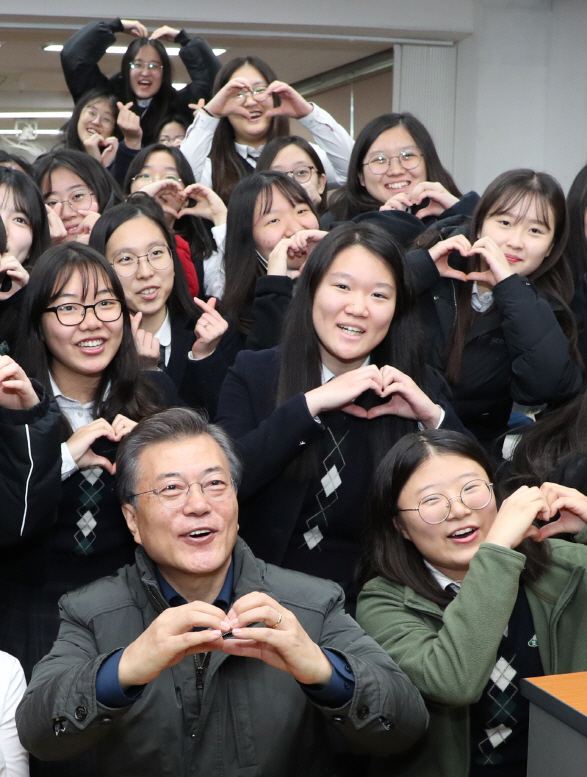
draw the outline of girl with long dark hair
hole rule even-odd
[[[587,363],[587,233],[585,217],[587,210],[587,165],[579,171],[570,188],[567,197],[567,204],[569,219],[569,238],[566,252],[569,262],[574,284],[574,294],[571,306],[577,321],[579,334],[578,339],[578,346],[584,363]]]
[[[576,327],[569,306],[572,296],[572,278],[565,252],[568,233],[568,221],[563,191],[557,181],[548,174],[520,169],[503,173],[490,184],[477,205],[466,234],[457,234],[437,243],[428,252],[421,250],[407,254],[417,273],[424,319],[428,330],[428,357],[431,364],[443,372],[454,393],[454,406],[462,421],[493,454],[495,440],[506,432],[513,401],[526,405],[560,403],[573,397],[581,388],[580,358],[576,348]]]
[[[113,176],[118,183],[122,185],[129,164],[141,148],[142,132],[139,118],[130,108],[130,104],[124,107],[107,88],[98,87],[87,92],[76,102],[71,117],[61,129],[62,137],[60,143],[67,148],[88,153],[100,162]]]
[[[119,187],[101,164],[87,153],[68,149],[59,149],[39,156],[35,161],[33,168],[34,178],[43,195],[44,201],[50,210],[53,230],[52,243],[67,242],[77,242],[88,243],[91,230],[102,213],[123,199]]]
[[[192,407],[205,407],[211,415],[215,412],[218,394],[228,366],[217,346],[228,325],[215,309],[214,298],[207,303],[190,295],[182,267],[175,248],[173,235],[166,223],[162,208],[154,199],[143,193],[132,194],[128,201],[111,209],[98,221],[90,239],[90,245],[104,255],[115,273],[123,289],[127,306],[134,316],[133,326],[143,369],[165,371],[175,384],[182,399]]]
[[[418,326],[409,270],[404,269],[403,253],[390,235],[372,224],[341,226],[322,239],[306,263],[286,318],[281,349],[240,353],[227,377],[219,401],[218,420],[234,438],[244,459],[244,479],[239,493],[241,533],[257,555],[272,563],[332,579],[346,586],[352,608],[354,569],[364,522],[364,503],[372,470],[395,441],[418,426],[435,427],[441,424],[463,428],[445,400],[439,380],[425,368],[418,345]]]
[[[311,132],[317,144],[316,150],[323,162],[329,182],[336,184],[344,183],[353,142],[347,132],[326,111],[307,101],[290,86],[277,80],[272,68],[258,57],[248,56],[233,59],[222,67],[214,83],[214,96],[197,114],[181,147],[191,166],[196,180],[212,188],[227,204],[236,184],[255,169],[257,159],[265,143],[276,137],[289,134],[289,118],[295,118]]]
[[[475,777],[492,774],[502,777],[523,777],[527,774],[528,704],[520,695],[520,678],[587,670],[586,638],[583,614],[587,601],[586,572],[587,498],[575,490],[551,483],[531,488],[523,486],[502,503],[490,463],[480,446],[462,435],[438,430],[414,433],[401,439],[382,461],[376,472],[367,509],[368,523],[361,572],[362,589],[356,616],[367,632],[391,655],[421,692],[430,712],[430,725],[424,738],[407,754],[379,761],[372,773],[419,777]],[[575,535],[575,543],[549,538],[560,533]],[[535,526],[535,518],[548,523]]]
[[[425,126],[411,113],[391,113],[374,118],[361,131],[355,143],[349,165],[347,182],[330,199],[330,213],[335,221],[345,221],[367,212],[385,210],[400,211],[415,216],[427,226],[437,220],[459,215],[471,215],[479,196],[473,192],[463,196],[449,173],[442,165],[432,138]]]
[[[179,148],[158,143],[147,147],[138,154],[129,168],[124,185],[125,196],[140,190],[156,198],[163,208],[167,225],[175,233],[176,247],[182,261],[192,296],[214,295],[223,259],[223,251],[226,232],[226,207],[220,198],[207,188],[195,183],[191,168]]]
[[[36,263],[25,292],[15,358],[31,379],[35,379],[49,397],[54,397],[62,413],[60,459],[55,482],[50,478],[36,485],[51,502],[55,490],[61,495],[54,520],[38,527],[33,536],[24,535],[21,543],[3,555],[0,571],[5,594],[0,605],[1,616],[0,645],[20,659],[28,675],[36,662],[48,652],[57,634],[59,620],[57,602],[65,592],[103,576],[132,561],[133,551],[114,489],[114,461],[117,443],[140,419],[175,402],[177,395],[167,376],[157,373],[141,374],[129,314],[118,278],[106,260],[91,248],[77,243],[68,243],[48,249]],[[45,442],[52,450],[54,437]]]
[[[90,22],[67,41],[62,50],[61,59],[65,80],[75,103],[88,90],[98,87],[110,90],[123,105],[132,104],[132,110],[140,117],[144,145],[157,141],[155,132],[162,119],[170,113],[178,111],[191,123],[193,115],[189,105],[201,99],[209,99],[214,78],[221,64],[207,43],[201,38],[190,38],[185,31],[166,26],[160,27],[150,35],[143,24],[135,20],[122,20],[117,18],[109,22]],[[109,46],[115,43],[115,33],[124,32],[135,37],[122,57],[121,72],[109,78],[100,71],[98,64]],[[191,79],[187,86],[178,91],[172,85],[172,67],[163,41],[179,43],[179,54]]]

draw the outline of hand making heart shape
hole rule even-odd
[[[432,401],[408,375],[393,367],[386,365],[380,368],[375,365],[364,365],[356,369],[342,374],[319,387],[310,391],[305,394],[309,411],[314,418],[322,412],[338,409],[361,418],[369,420],[384,415],[394,415],[419,421],[427,428],[437,428],[441,417],[441,408]],[[373,407],[368,410],[355,404],[356,399],[367,390],[373,390],[380,398],[391,397],[388,401]]]
[[[429,253],[434,262],[441,277],[451,278],[462,281],[475,281],[486,284],[492,287],[501,281],[515,273],[510,267],[508,261],[503,252],[490,237],[482,237],[473,244],[463,235],[456,235],[438,243],[429,249]],[[450,266],[448,262],[452,251],[457,251],[462,257],[469,257],[475,255],[480,255],[488,269],[466,273],[457,270]]]

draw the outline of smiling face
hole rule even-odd
[[[42,319],[42,328],[44,340],[52,356],[51,365],[51,372],[60,388],[74,384],[79,376],[99,378],[115,356],[121,344],[123,332],[123,315],[113,322],[103,322],[98,319],[93,310],[87,310],[85,317],[80,324],[73,326],[61,324],[55,312],[44,312]],[[98,272],[96,287],[91,279],[86,296],[83,295],[83,285],[80,273],[76,270],[57,296],[49,302],[49,307],[80,303],[87,305],[116,298],[108,279]]]
[[[95,195],[81,177],[67,168],[63,167],[53,171],[43,179],[41,188],[45,202],[57,212],[60,217],[67,232],[65,243],[77,240],[80,233],[80,226],[86,215],[74,210],[71,203],[78,207],[78,201],[84,204],[87,199],[91,204],[89,209],[97,211],[97,204]]]
[[[167,246],[165,236],[158,225],[146,216],[139,216],[125,222],[113,232],[106,245],[106,258],[112,264],[126,252],[142,257],[136,273],[129,277],[118,276],[124,289],[126,302],[132,313],[141,311],[143,315],[142,328],[155,334],[164,322],[166,314],[166,303],[173,287],[174,279],[174,266],[172,261],[164,270],[154,269],[147,260],[146,254],[158,246]]]
[[[105,139],[113,134],[116,122],[116,118],[110,102],[105,98],[89,101],[83,109],[78,120],[77,128],[78,136],[82,142],[92,135],[97,134]]]
[[[294,144],[290,144],[279,151],[271,164],[270,169],[288,173],[294,173],[293,179],[299,182],[308,193],[314,205],[319,205],[326,185],[326,178],[325,174],[319,175],[312,160],[306,152],[298,146]],[[309,180],[305,182],[300,182],[294,172],[307,168],[311,168],[311,174]]]
[[[172,582],[183,575],[218,576],[223,579],[228,569],[238,530],[238,506],[235,490],[224,501],[213,501],[204,495],[198,483],[203,483],[214,477],[231,477],[228,462],[220,446],[209,435],[204,435],[154,444],[145,448],[139,457],[138,468],[140,476],[136,485],[137,493],[159,488],[178,479],[192,485],[185,505],[181,508],[164,506],[157,495],[148,493],[137,497],[137,509],[127,504],[123,508],[127,522],[136,542],[142,545],[166,578]]]
[[[184,126],[178,122],[172,121],[163,126],[160,132],[157,142],[168,146],[179,147],[185,138],[186,130]]]
[[[4,223],[7,236],[7,253],[15,257],[19,262],[24,263],[28,257],[33,241],[33,236],[29,218],[27,214],[17,208],[14,198],[12,190],[4,185],[0,187],[0,216]]]
[[[495,520],[497,509],[494,494],[487,506],[479,510],[472,510],[466,507],[458,497],[463,487],[475,478],[489,482],[489,478],[482,466],[473,460],[454,454],[434,454],[422,463],[411,476],[402,490],[398,502],[398,508],[416,508],[421,500],[434,494],[441,494],[451,499],[449,517],[444,522],[432,525],[424,522],[417,511],[400,512],[404,526],[402,535],[414,544],[425,560],[452,580],[462,580],[468,570],[471,561]]]
[[[394,315],[396,302],[396,284],[393,274],[385,262],[363,246],[357,245],[342,250],[335,259],[317,288],[313,304],[313,324],[319,340],[322,362],[336,375],[357,368],[386,335]]]
[[[555,222],[553,210],[549,207],[541,208],[535,198],[525,199],[510,207],[506,212],[495,213],[484,220],[479,237],[490,237],[504,253],[512,271],[521,276],[526,277],[538,269],[551,250],[555,231]]]
[[[371,146],[364,157],[362,171],[359,177],[360,182],[371,196],[382,204],[396,194],[402,192],[411,193],[416,185],[427,180],[427,173],[425,161],[422,157],[418,166],[410,170],[405,170],[400,164],[397,158],[400,152],[414,151],[421,154],[420,150],[409,132],[403,126],[399,125],[382,132]],[[371,158],[377,155],[379,152],[393,158],[387,171],[381,175],[374,174],[367,164]]]
[[[249,117],[233,114],[227,116],[234,130],[236,143],[258,147],[264,143],[271,124],[271,118],[265,115],[268,110],[274,107],[273,101],[271,97],[262,101],[255,100],[249,91],[244,99],[232,98],[236,104],[245,108],[250,113]],[[231,79],[238,78],[246,78],[251,85],[252,89],[269,86],[267,81],[257,69],[248,63],[233,72]]]
[[[162,64],[159,54],[153,46],[146,45],[141,47],[135,57],[134,61],[142,64],[144,66],[136,69],[130,68],[130,87],[137,99],[148,99],[153,97],[158,92],[161,87],[163,76],[163,72],[162,67],[150,69],[146,66],[151,63],[161,66]]]
[[[255,246],[263,258],[267,260],[273,249],[281,239],[290,237],[302,230],[319,228],[318,220],[308,205],[304,202],[300,203],[296,202],[292,203],[273,185],[271,207],[265,214],[260,211],[265,200],[260,196],[254,211],[253,235]]]

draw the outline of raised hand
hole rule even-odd
[[[391,197],[378,209],[381,211],[395,210],[404,211],[408,210],[413,204],[411,197],[405,192],[398,192]]]
[[[118,148],[119,142],[117,138],[112,136],[105,139],[100,135],[96,133],[88,136],[83,142],[84,147],[87,153],[101,163],[103,166],[108,167],[114,160]]]
[[[441,408],[432,401],[408,375],[393,367],[386,365],[381,368],[381,388],[375,391],[383,398],[389,396],[390,400],[384,404],[378,405],[369,409],[366,417],[370,419],[385,415],[393,415],[416,420],[423,424],[425,428],[432,429],[437,427],[441,416]]]
[[[91,232],[95,224],[100,219],[100,214],[98,211],[98,205],[96,202],[92,202],[89,210],[78,210],[77,212],[84,217],[77,229],[76,241],[88,245]]]
[[[188,104],[188,106],[193,112],[194,119],[195,119],[198,113],[202,110],[205,105],[205,100],[204,98],[200,98],[197,103],[193,104],[192,103]]]
[[[196,183],[188,186],[183,190],[183,195],[186,200],[191,199],[196,200],[196,205],[184,207],[177,213],[177,218],[188,215],[204,218],[213,222],[216,227],[226,223],[227,211],[226,205],[220,197],[210,188],[202,184]]]
[[[143,24],[136,20],[121,20],[121,24],[123,28],[124,32],[128,33],[134,37],[141,38],[148,38],[148,30]]]
[[[292,612],[265,593],[253,592],[242,597],[235,602],[226,617],[231,628],[234,639],[224,639],[221,648],[223,652],[234,655],[256,658],[273,667],[290,674],[300,683],[327,685],[332,675],[332,665],[322,650],[308,635]],[[265,627],[245,627],[258,622],[266,623]]]
[[[233,78],[204,106],[207,112],[218,118],[232,114],[239,114],[250,119],[250,113],[238,102],[238,94],[244,91],[252,92],[252,87],[247,78]]]
[[[140,150],[143,132],[140,123],[140,117],[131,110],[133,104],[132,101],[124,105],[122,102],[117,102],[119,113],[117,119],[117,124],[123,135],[126,146],[135,150]]]
[[[4,273],[11,278],[12,282],[10,290],[6,292],[0,292],[0,302],[9,298],[27,284],[29,280],[29,274],[15,257],[7,253],[0,256],[0,273]]]
[[[62,206],[61,202],[53,209],[47,205],[45,206],[49,225],[50,235],[52,246],[61,243],[67,236],[67,230],[60,217]]]
[[[470,279],[466,274],[451,267],[448,263],[450,255],[453,251],[457,251],[464,257],[470,256],[471,250],[471,245],[469,240],[463,235],[457,235],[439,242],[429,249],[429,253],[434,262],[441,277],[452,278],[457,280],[466,281]]]
[[[189,655],[217,650],[223,648],[222,632],[230,630],[225,613],[218,608],[205,602],[196,601],[175,607],[171,607],[163,611],[136,640],[125,649],[120,659],[118,670],[118,679],[123,689],[133,686],[146,684],[157,677],[165,669],[173,666]],[[200,627],[204,630],[195,632],[191,629]]]
[[[174,42],[176,38],[180,31],[176,29],[166,25],[157,29],[150,35],[149,40],[156,40],[158,39],[163,40],[170,42]]]
[[[139,355],[141,369],[157,371],[160,357],[160,342],[156,336],[140,327],[143,315],[142,312],[138,312],[134,315],[131,315],[131,326],[136,348]]]
[[[0,407],[16,410],[28,409],[38,404],[39,399],[28,377],[20,365],[7,355],[0,356]]]
[[[550,507],[541,489],[533,487],[522,486],[503,502],[499,511],[485,539],[486,542],[513,549],[517,547],[525,538],[530,537],[537,540],[542,539],[539,529],[532,524],[536,518],[549,522],[551,515]]]
[[[458,198],[450,193],[443,185],[437,182],[421,182],[415,186],[410,195],[412,205],[419,205],[424,199],[429,198],[430,202],[427,206],[419,210],[416,214],[418,218],[422,219],[430,215],[439,215],[458,202]]]
[[[113,442],[118,442],[121,437],[105,419],[99,418],[79,429],[65,442],[75,462],[80,469],[98,466],[108,471],[111,475],[115,475],[115,464],[105,457],[99,456],[92,451],[91,447],[98,438],[105,437]]]
[[[279,81],[273,81],[267,89],[266,96],[276,95],[280,98],[281,104],[270,109],[266,113],[267,117],[282,115],[298,119],[309,115],[313,109],[313,105],[307,101],[292,87],[287,83]]]
[[[159,202],[164,212],[172,215],[174,219],[177,219],[182,206],[185,202],[184,189],[179,182],[171,179],[164,179],[143,186],[140,191],[151,196]]]
[[[192,353],[195,359],[199,360],[207,357],[215,350],[224,334],[228,328],[228,323],[216,310],[216,298],[212,297],[206,302],[198,298],[194,298],[194,301],[203,311],[195,326],[195,333],[197,338],[192,347]]]
[[[471,246],[469,255],[479,254],[485,261],[489,269],[486,271],[473,272],[468,274],[467,279],[473,281],[484,283],[492,287],[501,281],[510,276],[515,274],[511,268],[503,252],[491,238],[487,237],[482,237]]]

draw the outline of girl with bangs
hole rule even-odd
[[[454,391],[454,405],[463,422],[491,452],[497,455],[494,445],[498,437],[506,432],[513,402],[525,405],[556,404],[572,398],[581,388],[580,358],[576,345],[576,326],[569,307],[573,292],[573,282],[565,252],[569,227],[564,195],[559,183],[550,175],[525,169],[504,172],[490,184],[476,207],[467,234],[456,234],[435,244],[427,251],[421,249],[407,255],[417,271],[424,319],[429,330],[429,359],[431,364],[442,371]]]
[[[327,233],[320,231],[315,209],[308,192],[283,172],[264,171],[243,179],[235,188],[228,210],[223,276],[220,280],[224,288],[222,298],[221,311],[231,324],[226,340],[231,362],[242,347],[253,351],[279,345],[283,319],[292,297],[295,281],[314,247]]]
[[[52,247],[38,259],[25,292],[15,358],[32,381],[39,396],[51,396],[61,412],[61,464],[54,469],[55,483],[50,476],[38,488],[43,489],[49,502],[56,491],[61,494],[54,520],[32,530],[26,522],[21,544],[1,554],[0,573],[5,594],[0,605],[0,648],[18,657],[27,672],[48,652],[57,634],[59,622],[57,602],[64,593],[115,571],[133,559],[133,547],[113,488],[117,444],[140,419],[178,402],[174,387],[163,373],[141,373],[128,310],[118,277],[103,256],[90,248],[77,243]],[[48,430],[47,449],[53,450],[54,430]]]

